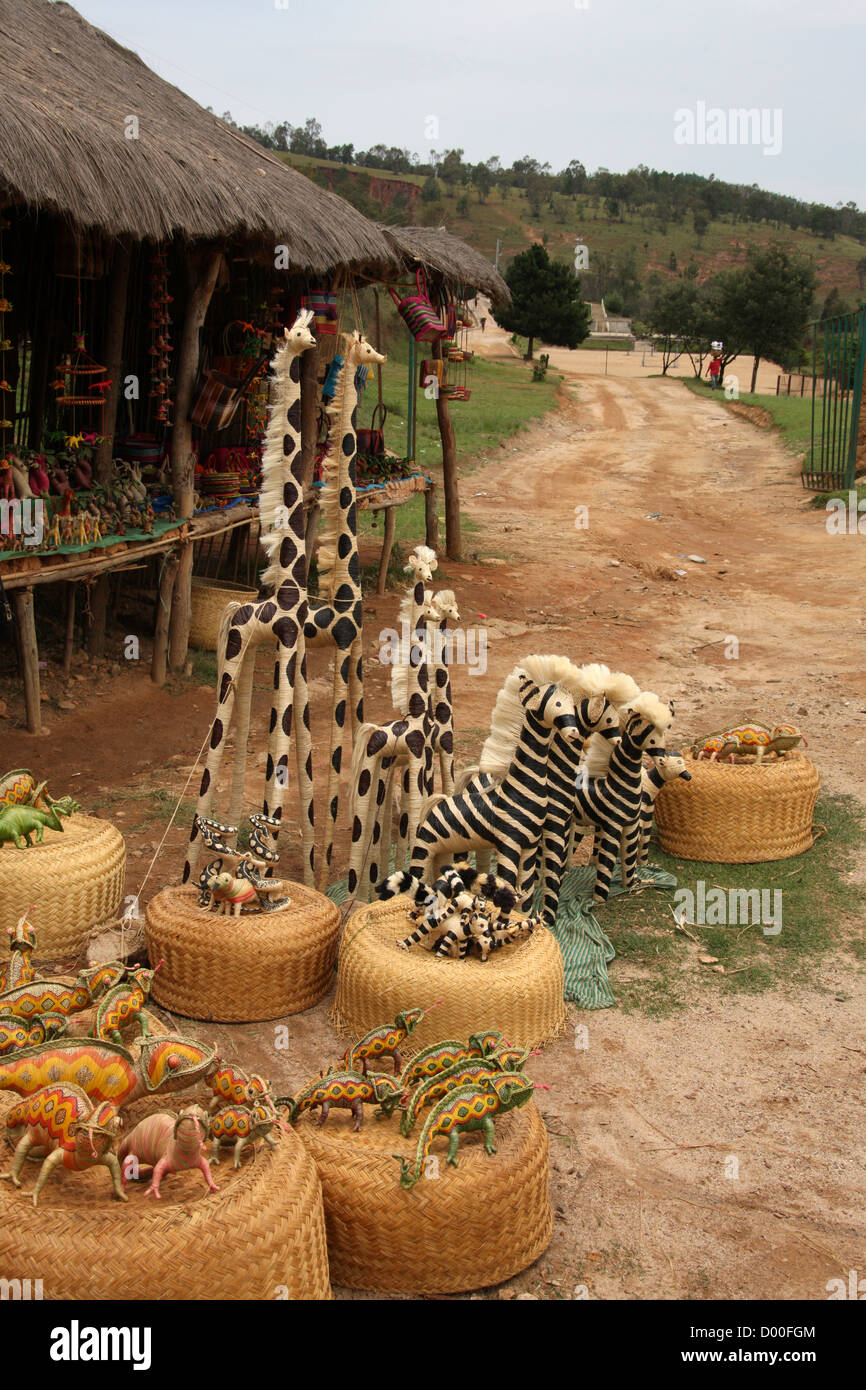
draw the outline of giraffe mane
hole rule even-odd
[[[279,554],[283,531],[275,525],[278,508],[284,507],[284,486],[290,475],[283,449],[283,440],[285,432],[285,401],[291,385],[290,368],[294,355],[291,351],[288,338],[284,338],[279,344],[271,360],[270,371],[268,418],[262,458],[262,484],[259,500],[261,543],[268,558],[268,564],[262,575],[262,584],[275,588],[280,579]]]
[[[576,689],[584,693],[579,670],[567,658],[553,655],[529,655],[514,668],[499,691],[492,715],[489,734],[482,748],[479,763],[480,771],[500,779],[505,776],[512,762],[522,731],[526,713],[520,699],[520,682],[525,673],[538,686],[553,684],[574,698]]]
[[[339,494],[346,479],[349,460],[345,458],[342,448],[342,419],[348,391],[354,392],[353,347],[358,345],[360,339],[356,331],[355,335],[344,334],[344,364],[340,369],[333,399],[326,412],[329,417],[328,439],[322,466],[323,487],[321,492],[322,522],[318,552],[319,593],[332,601],[336,591],[336,564],[340,519]]]

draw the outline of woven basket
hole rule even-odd
[[[30,921],[38,936],[37,960],[60,959],[80,954],[94,930],[116,918],[123,898],[126,852],[123,836],[110,822],[78,814],[62,819],[63,832],[45,828],[43,841],[21,851],[8,844],[0,845],[0,932],[13,927],[24,912],[31,908]]]
[[[672,856],[705,862],[748,863],[787,858],[801,853],[813,846],[813,814],[820,783],[817,768],[807,756],[797,753],[782,757],[731,764],[686,756],[692,781],[673,779],[663,787],[656,800],[655,817],[661,849]]]
[[[190,645],[203,650],[216,651],[220,622],[227,604],[232,601],[244,603],[256,599],[257,590],[244,585],[193,577],[191,595],[191,614],[189,638]]]
[[[198,889],[191,885],[166,887],[149,902],[146,909],[146,935],[151,963],[164,962],[153,979],[153,1000],[174,1012],[192,1018],[228,1022],[261,1021],[301,1012],[313,1006],[331,987],[340,927],[340,911],[329,899],[309,888],[293,883],[287,887],[292,900],[290,906],[277,912],[223,916],[197,907]]]
[[[342,1034],[355,1039],[409,1007],[426,1007],[439,998],[443,1001],[415,1030],[400,1049],[408,1055],[442,1038],[461,1038],[486,1029],[499,1030],[511,1045],[531,1048],[540,1046],[563,1031],[565,1022],[563,957],[553,936],[541,927],[525,940],[495,952],[487,961],[438,958],[418,947],[406,953],[395,944],[413,930],[406,911],[408,899],[405,895],[387,901],[362,906],[347,921],[338,964],[337,992],[331,1019]]]
[[[29,1199],[39,1170],[36,1162],[23,1165],[21,1190],[0,1182],[0,1265],[6,1278],[42,1279],[45,1300],[165,1300],[330,1299],[330,1290],[321,1187],[313,1161],[294,1133],[281,1132],[276,1149],[257,1144],[254,1157],[245,1156],[237,1172],[225,1155],[213,1171],[220,1193],[209,1193],[200,1171],[169,1174],[162,1180],[160,1201],[145,1197],[146,1182],[129,1183],[125,1205],[113,1197],[108,1170],[99,1167],[80,1174],[58,1169],[48,1179],[34,1211]],[[183,1096],[171,1095],[135,1103],[123,1112],[127,1129],[154,1109],[177,1108],[186,1103]],[[5,1091],[0,1094],[0,1130],[5,1136],[5,1114],[20,1097]],[[2,1138],[4,1166],[12,1151]]]
[[[376,1121],[368,1107],[361,1132],[354,1134],[349,1111],[333,1109],[321,1128],[307,1112],[294,1126],[315,1161],[322,1184],[331,1275],[335,1284],[383,1293],[436,1294],[473,1290],[503,1282],[537,1260],[550,1243],[554,1221],[549,1196],[548,1136],[536,1106],[530,1103],[495,1120],[495,1155],[486,1155],[480,1133],[461,1136],[457,1168],[446,1166],[447,1140],[436,1139],[431,1155],[438,1159],[438,1176],[420,1179],[410,1191],[400,1187],[397,1152],[414,1159],[421,1126],[417,1125],[414,1139],[400,1136],[398,1116]]]

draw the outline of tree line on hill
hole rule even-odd
[[[503,198],[518,188],[528,199],[531,213],[538,217],[545,206],[565,222],[574,196],[581,195],[596,197],[611,222],[636,213],[656,218],[662,231],[691,217],[697,237],[701,239],[711,222],[723,219],[753,223],[767,223],[777,229],[804,230],[826,241],[845,234],[866,245],[866,214],[852,202],[834,207],[764,190],[754,185],[735,184],[692,173],[672,173],[651,169],[642,164],[621,175],[602,167],[591,174],[576,157],[558,172],[528,155],[506,167],[496,155],[478,164],[465,160],[462,147],[430,152],[426,159],[404,148],[377,144],[366,150],[356,150],[353,144],[327,145],[319,121],[311,117],[298,127],[287,122],[238,127],[266,148],[377,170],[426,176],[421,195],[428,203],[440,199],[443,184],[449,192],[473,193],[483,203],[495,187]],[[858,270],[862,289],[866,278],[866,257]],[[222,118],[235,126],[228,111]]]

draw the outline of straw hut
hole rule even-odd
[[[177,271],[174,294],[173,426],[169,444],[177,515],[190,517],[193,507],[190,410],[199,363],[199,337],[216,285],[227,277],[229,260],[254,259],[293,277],[336,273],[393,274],[401,263],[392,241],[346,201],[312,183],[154,73],[136,55],[93,26],[67,4],[38,0],[0,0],[0,50],[3,56],[3,98],[0,104],[0,212],[7,223],[7,259],[15,258],[15,315],[10,324],[17,341],[33,344],[28,369],[34,381],[26,409],[15,418],[15,443],[37,448],[50,374],[46,326],[59,318],[46,286],[53,270],[70,278],[83,267],[92,282],[93,323],[98,325],[99,357],[112,384],[106,395],[96,473],[103,481],[111,472],[126,324],[148,299],[146,287],[135,304],[133,290],[144,244],[170,247]],[[183,545],[172,614],[171,665],[182,665],[187,651],[192,545]],[[29,611],[22,595],[16,604],[35,646],[31,599]]]
[[[402,226],[382,226],[381,229],[404,259],[424,269],[430,277],[440,280],[446,287],[456,292],[476,290],[488,296],[493,304],[510,305],[511,297],[507,284],[489,260],[481,253],[444,227]]]

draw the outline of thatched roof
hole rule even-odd
[[[98,227],[110,234],[163,240],[178,232],[190,239],[254,239],[287,247],[291,266],[319,273],[340,266],[393,266],[394,254],[380,230],[339,196],[327,192],[207,111],[147,67],[140,58],[85,21],[70,5],[42,0],[0,0],[0,198],[65,216],[83,227]],[[132,114],[139,120],[138,139],[125,138],[125,120]]]
[[[506,283],[488,259],[464,241],[443,227],[399,226],[380,227],[405,257],[443,280],[453,289],[477,289],[490,296],[493,301],[500,304],[510,304],[511,296]]]

